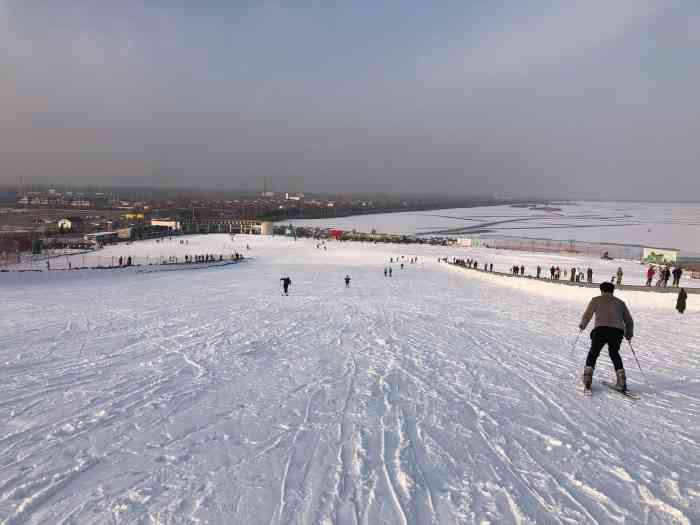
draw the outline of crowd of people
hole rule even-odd
[[[392,277],[393,273],[393,269],[391,265],[392,264],[399,264],[401,270],[403,270],[406,264],[414,264],[418,263],[418,257],[407,258],[404,256],[396,257],[390,257],[389,263],[390,264],[384,267],[384,277]]]
[[[562,276],[572,282],[584,282],[593,283],[593,271],[590,267],[586,269],[580,268],[563,269],[558,266],[553,266],[549,268],[550,280],[560,280]],[[478,260],[469,259],[453,258],[452,264],[471,269],[475,269],[493,273],[493,263],[484,263],[480,266]],[[524,265],[513,265],[510,269],[510,274],[514,276],[532,277],[531,273],[526,275],[526,269]],[[542,266],[538,265],[535,270],[535,277],[541,280],[543,271]],[[448,258],[438,259],[438,262],[448,262]]]
[[[646,286],[651,287],[655,276],[657,278],[655,286],[660,287],[667,287],[669,282],[673,278],[671,287],[679,287],[683,271],[680,266],[675,267],[650,265],[646,272]],[[594,284],[594,270],[590,267],[579,267],[563,268],[553,265],[549,269],[549,279],[554,281],[567,280],[573,283],[581,283]],[[484,263],[480,264],[477,260],[471,259],[454,258],[450,261],[447,257],[438,258],[438,262],[450,262],[455,265],[471,269],[476,269],[488,272],[493,272],[493,263]],[[534,277],[542,280],[545,269],[540,265],[536,266],[534,276],[526,271],[526,266],[516,264],[509,268],[509,274],[516,277]],[[608,281],[619,286],[623,284],[624,272],[621,266],[616,271]]]
[[[241,254],[236,252],[231,254],[229,259],[225,258],[224,254],[197,254],[193,255],[185,254],[182,258],[173,255],[157,259],[153,259],[147,258],[146,264],[150,265],[157,264],[188,264],[214,262],[222,262],[226,260],[235,261],[240,261],[245,257]],[[137,264],[131,256],[121,256],[115,261],[118,267],[128,267]]]
[[[453,264],[467,268],[474,269],[480,269],[484,271],[493,272],[493,263],[483,263],[482,267],[480,268],[478,260],[467,259],[463,259],[453,258]],[[448,259],[446,257],[442,259],[442,262],[448,262]],[[440,262],[440,259],[437,260]]]
[[[655,286],[658,287],[668,287],[668,282],[673,276],[672,286],[675,287],[679,286],[681,278],[683,274],[683,270],[681,267],[677,266],[672,269],[669,265],[662,267],[657,267],[653,265],[650,265],[646,273],[646,286],[651,288],[653,279],[656,275],[657,279]]]

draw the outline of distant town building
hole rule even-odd
[[[118,242],[120,239],[118,232],[96,232],[84,235],[85,240],[91,241],[98,245]]]
[[[63,218],[58,221],[58,228],[59,232],[78,232],[82,229],[82,225],[83,221],[81,217],[72,217],[68,218]]]
[[[146,216],[144,212],[129,212],[124,215],[124,219],[128,221],[141,222],[143,222],[146,218]]]
[[[168,228],[175,231],[181,231],[181,225],[180,221],[176,220],[168,219],[152,219],[149,223],[153,226],[160,226]]]

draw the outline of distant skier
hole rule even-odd
[[[392,277],[392,269],[390,266],[388,272],[389,273],[389,277]]]
[[[536,269],[536,273],[537,279],[540,279],[542,270],[542,268],[539,264]]]
[[[584,331],[594,314],[595,316],[595,326],[590,335],[591,341],[591,346],[588,353],[583,374],[583,381],[584,389],[590,390],[596,361],[602,348],[607,344],[610,358],[615,368],[617,377],[616,388],[623,392],[627,390],[626,376],[622,360],[619,354],[619,350],[623,337],[629,341],[633,336],[634,322],[625,303],[613,295],[615,287],[612,283],[605,282],[600,285],[601,295],[591,299],[579,325],[580,330]]]
[[[525,268],[524,265],[521,265],[520,268],[520,275],[523,276],[524,276],[525,272]]]
[[[351,279],[349,275],[346,275],[344,279],[346,287],[347,288],[349,288],[349,286]]]
[[[493,272],[493,263],[490,263],[490,270],[488,271]]]
[[[575,267],[572,267],[571,270],[570,277],[570,281],[573,282],[577,279],[576,278],[577,272]]]
[[[619,286],[622,285],[623,273],[623,271],[621,267],[618,267],[616,274],[617,281],[617,285]]]
[[[404,265],[403,261],[400,265],[400,269],[402,270],[404,269]]]
[[[587,270],[587,282],[592,284],[593,282],[593,272],[592,268],[589,267]]]
[[[289,287],[291,284],[291,279],[288,277],[284,277],[279,280],[282,281],[283,287],[283,291],[284,295],[288,295],[288,291]]]
[[[550,269],[550,279],[554,280],[555,276],[556,269],[553,265]]]
[[[683,314],[686,308],[687,294],[683,287],[682,289],[681,287],[679,294],[678,295],[677,301],[676,308],[679,313]]]
[[[388,269],[386,266],[384,269],[384,275],[386,278],[388,273]]]

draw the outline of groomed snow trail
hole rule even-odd
[[[443,248],[328,243],[328,251],[316,250],[314,242],[238,237],[234,247],[251,244],[250,260],[235,266],[192,271],[139,274],[129,271],[0,275],[3,299],[0,309],[0,518],[9,523],[282,523],[355,524],[700,523],[700,366],[697,350],[697,304],[682,317],[672,310],[673,299],[638,293],[623,295],[638,323],[635,347],[652,387],[645,385],[627,348],[623,353],[631,385],[643,398],[635,402],[600,387],[591,398],[582,397],[577,385],[588,342],[584,336],[571,354],[578,319],[591,292],[535,282],[522,285],[437,264],[437,256],[467,253]],[[384,278],[382,270],[390,256],[420,256],[419,264],[393,265],[393,278]],[[210,253],[234,246],[227,235],[199,237]],[[607,355],[602,354],[595,374],[600,379],[614,376]],[[287,274],[293,279],[289,297],[281,296],[279,278]],[[349,290],[342,283],[346,272],[353,278]]]

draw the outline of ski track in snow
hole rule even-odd
[[[4,284],[0,321],[0,519],[8,523],[166,523],[357,524],[700,523],[700,386],[697,350],[697,304],[682,317],[648,294],[624,294],[638,325],[634,344],[651,386],[645,384],[628,349],[622,351],[632,388],[642,396],[635,402],[600,387],[587,399],[577,389],[588,340],[582,336],[572,354],[578,319],[591,292],[535,282],[523,284],[435,263],[439,254],[460,256],[459,250],[434,247],[328,243],[328,252],[315,249],[312,241],[210,235],[190,239],[215,248],[251,246],[253,259],[242,265],[188,272],[150,273],[109,272],[83,278],[22,276]],[[382,268],[393,255],[420,256],[421,260],[385,279]],[[603,352],[595,378],[612,378],[613,368]],[[290,297],[281,297],[278,280],[283,273],[293,278]],[[346,290],[341,278],[351,273],[351,288]]]

